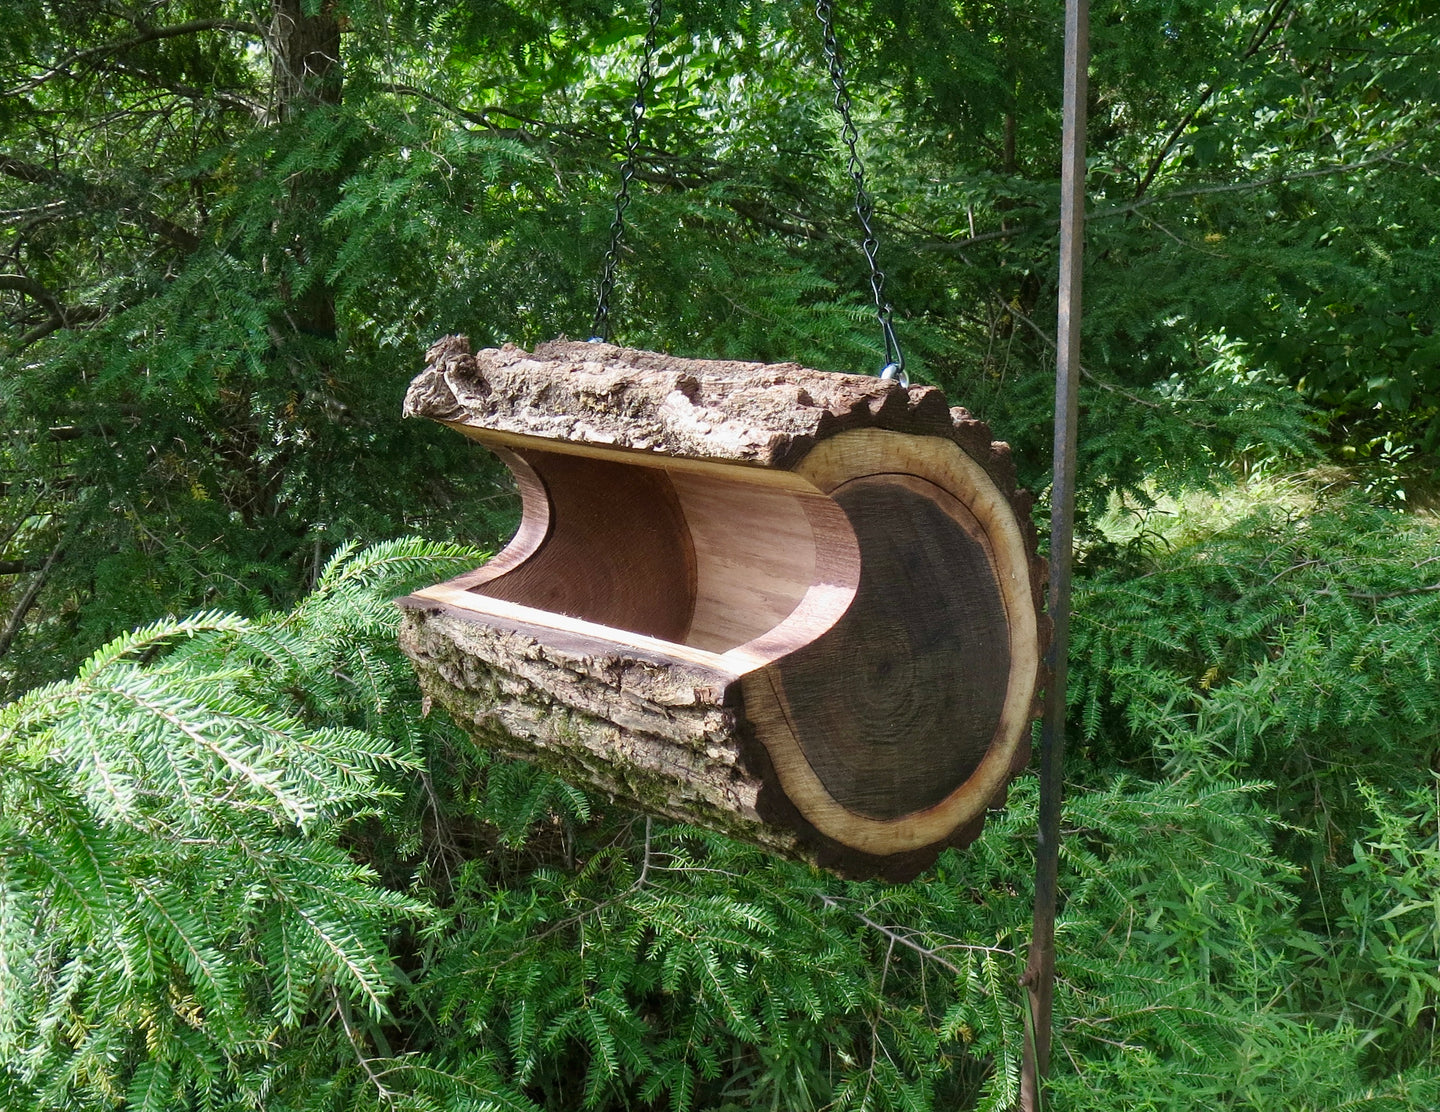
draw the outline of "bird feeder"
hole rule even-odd
[[[1016,490],[1007,447],[934,388],[782,365],[690,360],[595,343],[554,342],[527,352],[512,346],[473,353],[462,336],[435,344],[406,398],[406,414],[438,420],[495,451],[513,473],[522,501],[522,522],[510,545],[480,569],[405,597],[402,640],[428,700],[442,705],[478,743],[535,761],[590,790],[850,875],[914,876],[946,846],[967,844],[1027,759],[1048,625],[1040,610],[1042,573],[1025,493]]]

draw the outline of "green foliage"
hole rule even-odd
[[[953,885],[940,885],[940,903],[842,884],[697,831],[643,824],[643,836],[632,822],[598,846],[569,870],[543,868],[505,881],[479,860],[461,869],[445,923],[433,932],[422,988],[427,1013],[503,1050],[514,1079],[546,1107],[797,1108],[927,1108],[937,1085],[954,1086],[948,1071],[957,1065],[978,1086],[990,1054],[1005,1054],[1012,1081],[1018,1047],[1014,1009],[1015,954],[1006,945],[981,946],[942,933],[968,920],[984,935],[994,930]],[[511,791],[515,771],[491,767],[490,776]],[[988,1106],[1003,1107],[1004,1084]]]
[[[332,560],[312,594],[290,613],[253,622],[215,613],[157,623],[104,646],[71,678],[33,691],[0,711],[4,793],[0,805],[0,1074],[12,1105],[41,1109],[221,1107],[531,1107],[526,1097],[549,1106],[624,1107],[927,1107],[935,1086],[982,1085],[991,1055],[1007,1062],[993,1106],[1014,1086],[1016,960],[1008,926],[991,947],[961,940],[995,930],[964,884],[948,884],[939,902],[917,890],[845,885],[707,834],[595,813],[584,796],[534,769],[459,750],[454,730],[424,724],[410,674],[393,642],[396,613],[388,600],[404,581],[446,574],[476,557],[450,547],[395,541]]]
[[[1306,1089],[1280,1078],[1273,1098],[1307,1108],[1334,1107],[1346,1092],[1371,1088],[1378,1107],[1421,1107],[1436,1082],[1431,1031],[1436,987],[1423,973],[1433,953],[1431,890],[1435,882],[1432,762],[1440,742],[1435,555],[1440,537],[1433,521],[1373,507],[1349,492],[1318,497],[1312,487],[1280,483],[1220,529],[1204,525],[1207,509],[1181,506],[1176,521],[1158,533],[1140,530],[1126,568],[1113,567],[1087,580],[1076,611],[1074,653],[1081,662],[1070,691],[1083,725],[1082,755],[1102,767],[1116,761],[1174,784],[1251,777],[1263,782],[1272,886],[1285,898],[1238,933],[1236,951],[1217,954],[1219,918],[1208,912],[1195,921],[1190,953],[1224,958],[1217,981],[1231,999],[1242,987],[1293,1029],[1284,1037],[1268,1022],[1247,1033],[1253,1060],[1238,1091],[1257,1101],[1288,1037],[1316,1037],[1333,1066]],[[1219,884],[1220,909],[1230,915],[1245,905],[1228,886],[1262,860],[1262,848],[1252,845],[1247,858],[1216,862],[1190,872],[1197,890]],[[1342,1046],[1354,1072],[1347,1089],[1333,1065]],[[1393,1090],[1363,1079],[1394,1075]],[[1220,841],[1230,849],[1245,843],[1233,833]]]
[[[1197,538],[1178,536],[1140,564],[1096,574],[1076,618],[1075,649],[1088,663],[1071,690],[1089,741],[1122,761],[1148,756],[1171,773],[1182,773],[1198,760],[1221,759],[1223,767],[1277,781],[1286,820],[1315,831],[1322,857],[1347,845],[1365,808],[1354,787],[1356,776],[1387,786],[1411,782],[1413,755],[1432,752],[1440,741],[1440,650],[1434,631],[1440,624],[1440,591],[1436,591],[1436,531],[1432,522],[1386,511],[1344,494],[1319,500],[1283,486],[1277,499],[1224,530]]]
[[[38,1108],[229,1106],[439,1108],[1010,1108],[1015,1100],[1023,1019],[1018,982],[1029,918],[1035,783],[1023,778],[977,844],[910,886],[844,883],[697,830],[637,819],[530,767],[474,751],[449,725],[426,718],[394,641],[393,591],[474,560],[461,550],[398,541],[336,557],[296,610],[253,622],[216,614],[158,624],[106,645],[74,676],[5,707],[0,1049],[12,1102]],[[1204,503],[1182,503],[1168,545],[1132,551],[1133,568],[1085,576],[1077,601],[1076,707],[1090,707],[1066,814],[1055,1101],[1070,1106],[1296,1108],[1426,1109],[1440,1096],[1432,1038],[1437,789],[1415,747],[1436,748],[1427,648],[1408,639],[1417,623],[1432,630],[1434,523],[1280,485],[1270,503],[1216,525]]]
[[[389,1016],[387,1000],[399,975],[389,948],[396,924],[429,915],[426,904],[376,884],[374,871],[346,852],[350,831],[397,795],[388,782],[419,767],[402,731],[358,728],[410,693],[395,660],[390,594],[403,579],[439,573],[474,557],[454,547],[411,542],[381,546],[331,565],[302,609],[254,624],[219,612],[161,621],[112,641],[88,659],[74,678],[35,689],[0,711],[0,1049],[11,1107],[168,1109],[195,1100],[217,1108],[268,1092],[274,1108],[300,1100],[322,1057],[343,1045],[319,1018],[335,1017],[351,1041]]]
[[[696,831],[646,822],[528,768],[477,753],[423,708],[394,642],[390,593],[474,559],[455,547],[370,541],[406,531],[489,544],[507,533],[515,507],[498,471],[448,432],[400,424],[399,399],[426,343],[445,331],[524,344],[588,328],[644,16],[639,4],[340,0],[303,9],[339,34],[341,76],[283,72],[289,24],[258,0],[25,1],[0,26],[0,671],[0,925],[0,1104],[25,1109],[1010,1108],[1016,1092],[1035,798],[1026,779],[977,845],[912,886],[846,885]],[[1430,5],[1139,3],[1095,8],[1077,636],[1054,1104],[1079,1108],[1435,1108],[1437,608],[1434,522],[1300,486],[1231,514],[1174,498],[1286,457],[1329,454],[1391,507],[1412,500],[1437,451],[1437,52]],[[870,1],[840,11],[890,286],[912,366],[1011,440],[1023,480],[1042,492],[1047,466],[1058,185],[1059,10],[1055,5]],[[666,17],[616,301],[620,340],[661,350],[872,371],[880,356],[814,23],[806,7],[715,0]]]
[[[643,19],[639,6],[561,0],[530,6],[421,0],[320,6],[340,38],[343,80],[284,78],[287,27],[257,0],[20,4],[0,40],[0,405],[3,555],[32,578],[7,592],[11,609],[31,598],[2,656],[11,694],[61,674],[97,645],[161,613],[215,605],[251,614],[296,601],[337,544],[408,532],[496,541],[507,519],[495,472],[455,438],[395,420],[402,391],[425,345],[444,331],[524,344],[588,328]],[[1312,446],[1373,468],[1375,485],[1398,500],[1436,452],[1435,241],[1436,48],[1417,4],[1262,5],[1126,4],[1097,8],[1086,334],[1082,508],[1095,516],[1112,496],[1214,481],[1237,454],[1266,458]],[[914,371],[995,424],[1015,447],[1023,480],[1040,488],[1046,471],[1058,160],[1059,10],[1036,4],[912,5],[876,0],[840,12],[893,297]],[[620,340],[689,355],[789,359],[841,370],[873,371],[880,355],[814,20],[806,8],[727,1],[679,8],[665,18],[616,301]]]
[[[1436,971],[1440,963],[1440,926],[1435,907],[1435,879],[1440,873],[1440,852],[1436,843],[1438,816],[1435,783],[1419,784],[1390,799],[1362,780],[1358,785],[1372,816],[1359,830],[1351,849],[1352,862],[1343,869],[1335,926],[1344,948],[1338,947],[1329,973],[1338,979],[1345,1007],[1375,1033],[1378,1060],[1431,1061],[1436,1057],[1434,1011],[1440,992]]]

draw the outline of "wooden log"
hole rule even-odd
[[[599,344],[555,342],[529,353],[510,347],[471,354],[463,337],[437,343],[407,398],[405,412],[442,421],[499,452],[516,476],[523,503],[522,526],[509,547],[484,568],[405,598],[402,637],[428,699],[441,703],[478,742],[539,762],[579,784],[657,814],[707,827],[852,876],[912,877],[948,845],[966,845],[1027,759],[1048,625],[1040,609],[1044,568],[1036,553],[1027,495],[1016,490],[1007,448],[936,389],[781,365],[686,360]]]

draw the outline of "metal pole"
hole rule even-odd
[[[1088,51],[1088,0],[1066,0],[1056,384],[1050,562],[1049,609],[1055,627],[1047,659],[1052,678],[1046,693],[1042,733],[1035,900],[1031,943],[1023,982],[1029,995],[1019,1104],[1023,1112],[1040,1112],[1043,1106],[1042,1085],[1050,1060],[1055,959],[1054,932],[1056,912],[1070,611],[1077,426],[1084,208],[1085,135]]]

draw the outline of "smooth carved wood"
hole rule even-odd
[[[670,641],[685,642],[690,626],[696,599],[695,554],[675,490],[664,471],[538,451],[518,454],[541,483],[546,500],[547,537],[531,557],[479,590],[491,596]]]
[[[522,527],[509,547],[482,569],[405,598],[402,639],[427,693],[483,743],[542,763],[578,782],[662,815],[706,826],[853,875],[913,876],[947,845],[965,845],[1027,759],[1048,624],[1039,610],[1044,564],[1036,557],[1027,496],[1015,490],[1006,448],[935,390],[784,366],[689,361],[593,344],[555,343],[528,354],[512,348],[470,354],[462,339],[451,338],[432,349],[430,367],[413,383],[406,412],[434,417],[497,450],[515,472],[523,503]]]
[[[804,500],[794,492],[686,472],[675,472],[670,476],[678,494],[695,552],[697,581],[706,587],[698,596],[686,643],[718,653],[748,642],[774,629],[797,608],[816,579],[816,538]],[[835,528],[844,528],[836,514]]]

